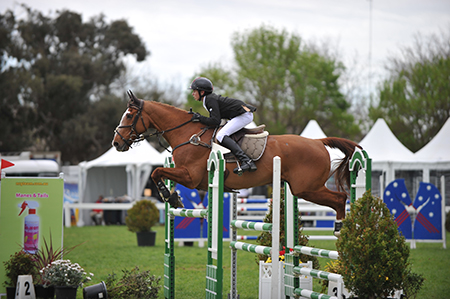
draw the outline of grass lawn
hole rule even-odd
[[[157,234],[156,245],[152,247],[138,247],[135,233],[129,232],[125,226],[89,226],[85,227],[64,228],[64,246],[69,247],[85,242],[65,257],[80,264],[87,272],[91,272],[95,274],[92,284],[96,284],[105,279],[111,273],[121,274],[121,269],[131,269],[138,265],[141,270],[150,270],[153,275],[163,277],[164,233],[164,226],[155,227]],[[426,280],[418,298],[449,298],[450,290],[450,233],[447,233],[447,249],[443,249],[441,244],[425,243],[417,243],[417,249],[411,250],[410,257],[414,272],[423,274]],[[175,247],[176,263],[176,298],[205,298],[205,282],[206,248],[199,248],[196,242],[193,247]],[[255,254],[238,251],[238,291],[241,299],[250,299],[258,298],[259,280],[258,266],[255,258]],[[230,289],[230,256],[229,243],[224,241],[224,275],[223,290],[225,299]],[[310,241],[310,245],[315,247],[334,250],[335,246],[334,241]],[[158,298],[165,298],[162,288],[164,279],[161,279],[161,288]],[[320,291],[319,281],[315,278],[314,291]],[[319,258],[322,269],[329,260]],[[82,298],[82,290],[79,288],[77,298]]]

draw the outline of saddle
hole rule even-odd
[[[266,148],[267,138],[269,134],[265,129],[265,125],[261,125],[254,128],[244,128],[235,133],[230,136],[242,149],[253,161],[259,160],[263,154]],[[227,162],[236,162],[234,155],[227,150],[224,156]],[[212,145],[224,148],[216,143]]]

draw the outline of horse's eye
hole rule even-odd
[[[128,114],[126,115],[127,119],[132,119],[133,115],[132,114]]]

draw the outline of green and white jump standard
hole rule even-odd
[[[223,255],[222,251],[223,245],[223,182],[224,176],[225,162],[220,151],[212,151],[208,160],[207,167],[209,172],[208,191],[208,209],[172,209],[167,202],[165,208],[166,213],[165,218],[165,246],[164,269],[164,294],[165,298],[175,298],[175,266],[174,243],[174,221],[175,216],[182,217],[208,218],[208,247],[206,271],[206,279],[205,298],[218,299],[222,298],[223,282],[223,265],[222,267]],[[165,167],[175,167],[170,158],[166,159]],[[170,190],[174,186],[173,182],[166,181],[166,185]]]

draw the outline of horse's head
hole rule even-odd
[[[112,144],[118,151],[127,151],[131,147],[132,143],[136,141],[140,141],[140,134],[143,134],[147,129],[143,118],[142,113],[144,102],[143,100],[139,100],[132,92],[131,90],[128,90],[127,93],[129,97],[129,101],[126,110],[123,115],[119,125],[115,130],[115,134],[113,139]]]

